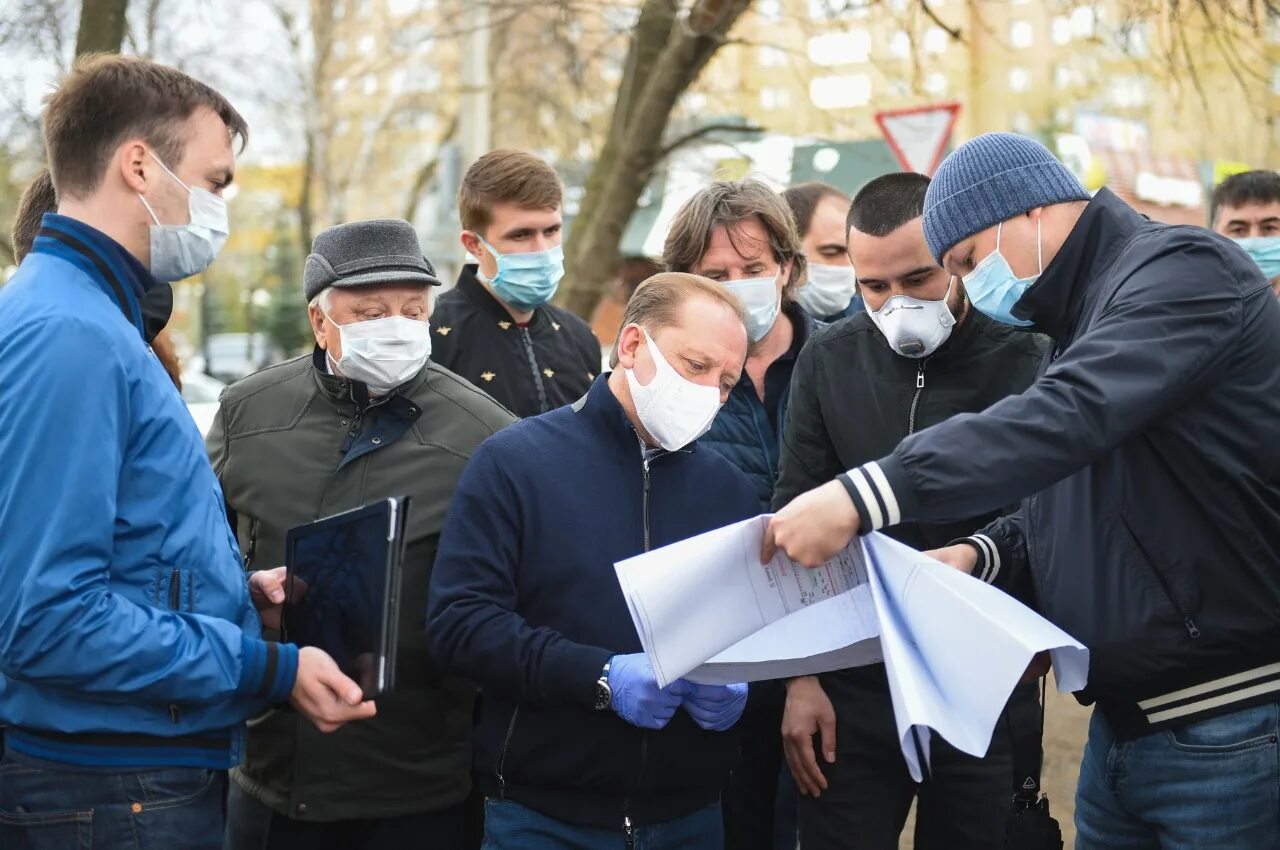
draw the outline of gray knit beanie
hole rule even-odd
[[[1009,133],[989,133],[970,140],[955,150],[941,163],[928,188],[924,204],[923,222],[924,234],[931,253],[940,264],[945,253],[959,242],[997,224],[1037,207],[1079,200],[1089,200],[1091,196],[1076,177],[1045,147],[1032,139]]]

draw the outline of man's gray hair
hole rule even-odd
[[[332,287],[326,287],[314,296],[309,303],[309,307],[316,308],[327,316],[330,308],[332,291]]]

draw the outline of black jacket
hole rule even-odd
[[[865,530],[884,524],[885,516],[939,522],[994,509],[1014,497],[1026,497],[1018,514],[995,522],[973,543],[984,555],[982,571],[1001,564],[1001,576],[1028,569],[1043,613],[1090,648],[1090,681],[1082,700],[1095,699],[1121,735],[1129,737],[1280,697],[1280,442],[1274,438],[1280,415],[1280,304],[1252,260],[1229,240],[1201,228],[1149,223],[1105,189],[1095,197],[1050,265],[1014,309],[1055,340],[1053,353],[1033,387],[978,414],[956,417],[905,441],[892,453],[845,476],[866,484],[870,505],[851,488]]]
[[[627,558],[753,516],[759,506],[746,476],[717,454],[696,446],[675,453],[645,449],[603,376],[579,403],[518,423],[482,444],[462,475],[444,528],[431,588],[427,624],[429,645],[441,664],[477,681],[485,691],[475,742],[475,771],[485,795],[510,799],[561,820],[618,830],[620,847],[624,816],[636,824],[663,823],[716,802],[738,748],[737,733],[703,731],[682,708],[661,731],[632,727],[613,712],[594,710],[595,683],[610,655],[642,651],[613,564]]]
[[[476,265],[464,265],[456,287],[438,297],[430,321],[434,332],[432,360],[468,380],[520,417],[532,416],[569,404],[584,395],[601,368],[601,346],[587,324],[576,315],[549,304],[535,310],[527,328],[517,325],[503,306],[476,278]]]
[[[768,511],[778,475],[780,447],[795,365],[800,351],[811,336],[824,325],[813,318],[797,304],[789,303],[783,306],[794,327],[793,346],[768,368],[766,380],[770,398],[775,381],[782,387],[772,410],[759,397],[754,383],[745,370],[707,432],[699,441],[700,445],[718,452],[746,474],[751,481],[759,497],[762,511]],[[850,467],[846,466],[833,471],[828,478]]]
[[[865,311],[819,330],[802,352],[795,368],[773,504],[777,510],[805,491],[829,481],[842,472],[885,455],[910,434],[962,413],[978,412],[1009,395],[1024,391],[1033,381],[1046,349],[1046,338],[998,323],[970,307],[966,316],[943,345],[929,357],[914,360],[895,353]],[[908,521],[885,529],[885,533],[916,549],[934,549],[995,519],[1001,512],[1000,506],[957,521],[931,524]],[[1017,499],[1009,499],[1004,507],[1016,509]]]

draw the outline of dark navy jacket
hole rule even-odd
[[[761,512],[769,511],[777,478],[781,439],[790,396],[791,375],[799,352],[812,334],[823,326],[796,304],[789,303],[783,308],[793,321],[796,337],[790,351],[771,368],[785,368],[785,384],[774,417],[760,399],[751,378],[744,372],[706,434],[699,440],[699,444],[717,452],[747,474],[755,490]]]
[[[608,385],[606,376],[600,376],[580,403],[515,423],[484,442],[471,459],[458,484],[440,540],[428,603],[428,643],[437,662],[477,682],[486,692],[475,740],[475,771],[486,795],[508,798],[563,821],[621,829],[625,815],[638,824],[665,822],[715,803],[737,751],[736,735],[702,731],[682,709],[663,730],[646,731],[625,722],[613,712],[593,709],[595,685],[609,656],[642,651],[612,565],[647,549],[659,547],[756,515],[759,504],[744,475],[715,453],[695,447],[678,453],[645,450]]]
[[[1133,736],[1280,697],[1280,349],[1280,304],[1252,260],[1231,241],[1198,227],[1168,226],[1148,221],[1104,189],[1091,202],[1054,259],[1013,310],[1052,338],[1055,346],[1034,385],[977,413],[957,415],[904,441],[890,454],[849,473],[864,530],[907,519],[934,522],[975,515],[1024,496],[1020,512],[995,522],[972,541],[984,556],[980,571],[1004,564],[1003,576],[1028,570],[1043,613],[1091,649],[1088,699],[1095,699],[1122,736]]]

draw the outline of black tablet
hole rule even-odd
[[[286,574],[282,626],[282,639],[300,646],[315,646],[330,654],[343,672],[359,684],[368,700],[394,688],[401,568],[408,497],[388,499],[288,530],[286,541]]]

